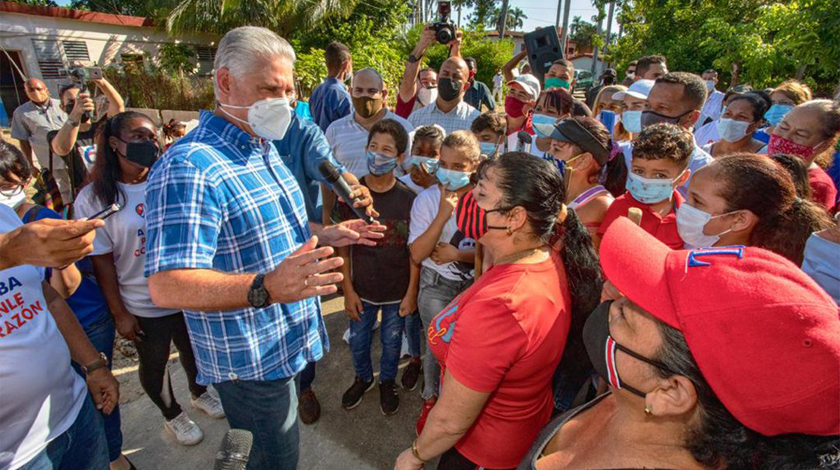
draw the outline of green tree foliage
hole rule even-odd
[[[483,30],[475,29],[463,30],[461,54],[465,57],[475,57],[478,67],[476,79],[492,86],[492,77],[513,55],[513,41],[506,39],[501,41],[488,39]],[[449,47],[437,44],[429,48],[423,60],[424,65],[437,70],[449,56]],[[403,53],[403,57],[407,56],[417,41],[422,28],[419,26],[414,28],[409,32]]]
[[[159,52],[159,61],[160,69],[164,72],[173,75],[181,75],[193,73],[197,68],[194,60],[196,54],[192,47],[181,43],[168,43],[161,46]]]
[[[498,17],[498,8],[499,0],[475,0],[473,12],[467,18],[470,27],[477,28],[487,25],[495,25]]]
[[[23,4],[33,6],[45,6],[56,7],[58,6],[56,2],[52,0],[7,0],[13,3]]]
[[[308,29],[321,26],[321,22],[334,18],[346,18],[361,1],[357,0],[181,0],[171,11],[166,19],[167,31],[174,33],[189,31],[202,31],[222,34],[235,27],[245,25],[263,26],[272,30],[285,37],[300,29]]]
[[[579,49],[583,49],[600,45],[599,39],[600,39],[597,33],[597,27],[595,24],[582,20],[580,16],[575,16],[569,26],[570,39],[576,43]]]
[[[840,10],[836,0],[635,0],[632,5],[623,4],[620,16],[623,22],[625,34],[608,58],[623,67],[632,60],[647,54],[661,54],[667,57],[670,69],[697,72],[714,67],[722,74],[722,81],[727,84],[747,83],[756,88],[776,86],[785,79],[794,78],[803,79],[819,93],[829,94],[840,80]]]

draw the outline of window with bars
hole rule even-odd
[[[41,74],[43,79],[59,79],[63,78],[59,71],[69,65],[79,62],[88,63],[90,59],[86,41],[64,41],[32,39],[33,45]]]
[[[196,73],[203,75],[210,74],[213,70],[216,52],[217,49],[212,47],[196,46],[195,47],[198,63],[198,72]]]
[[[61,51],[60,46],[58,41],[44,40],[40,40],[32,39],[33,45],[41,73],[43,79],[59,79],[63,77],[59,74],[59,70],[64,68],[64,62]]]

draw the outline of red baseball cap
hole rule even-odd
[[[840,434],[840,318],[837,305],[830,296],[794,264],[770,251],[748,247],[718,247],[696,250],[672,250],[626,218],[619,218],[608,229],[600,246],[601,262],[607,278],[628,298],[659,320],[681,331],[704,377],[728,411],[745,426],[766,436],[794,433],[823,436]]]

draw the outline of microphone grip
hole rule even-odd
[[[374,219],[362,209],[354,206],[354,204],[359,201],[359,198],[351,198],[352,190],[343,177],[340,177],[336,180],[330,182],[332,188],[348,205],[357,217],[369,224],[374,223]]]

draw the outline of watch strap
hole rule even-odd
[[[99,354],[99,358],[95,361],[87,365],[82,366],[81,368],[85,375],[89,375],[92,372],[96,370],[107,366],[108,362],[107,356],[101,352]]]
[[[254,308],[265,308],[270,304],[269,295],[264,286],[264,282],[265,274],[261,273],[256,275],[249,289],[248,298],[249,304]]]

